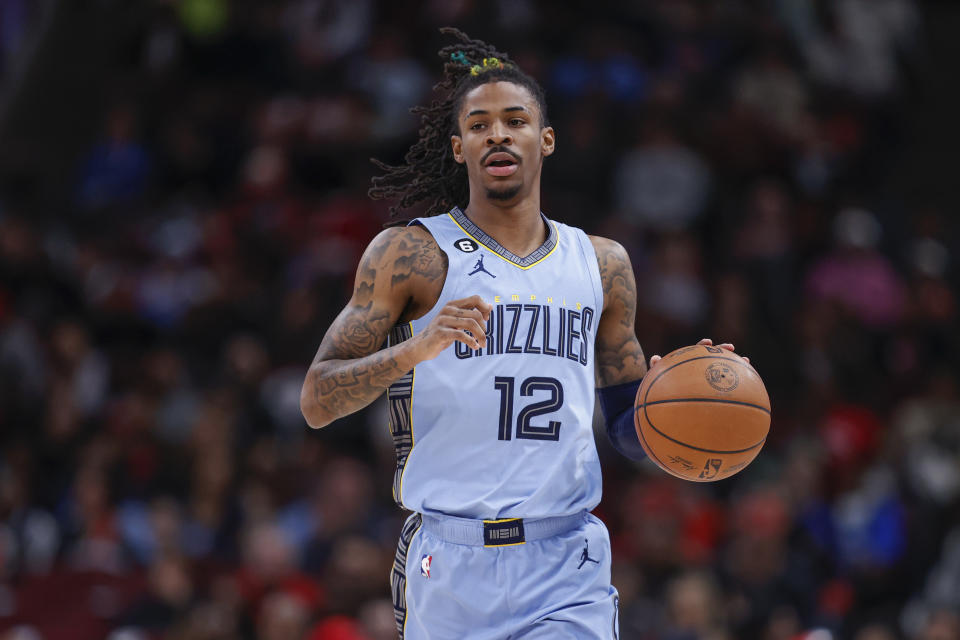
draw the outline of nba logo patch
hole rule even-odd
[[[427,578],[431,577],[430,576],[430,569],[432,561],[432,555],[424,555],[421,560],[421,575]]]

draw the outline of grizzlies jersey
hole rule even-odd
[[[423,331],[446,302],[476,294],[493,305],[487,325],[487,346],[475,350],[457,341],[434,359],[422,362],[388,390],[390,427],[398,453],[393,495],[401,506],[414,511],[479,519],[544,517],[571,514],[597,506],[601,495],[601,476],[592,427],[595,388],[594,341],[604,301],[597,259],[589,238],[580,230],[543,218],[549,236],[543,245],[524,259],[512,254],[455,208],[448,214],[412,221],[425,227],[448,258],[448,271],[438,302],[425,316],[392,330],[391,345]]]

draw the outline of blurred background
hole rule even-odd
[[[305,426],[298,407],[300,383],[327,326],[348,298],[360,251],[387,220],[386,204],[367,200],[372,156],[398,163],[419,127],[408,107],[427,101],[440,71],[438,26],[453,25],[499,46],[545,86],[559,151],[545,163],[543,206],[549,216],[616,239],[630,251],[639,285],[638,336],[649,356],[709,337],[735,343],[763,374],[774,406],[771,436],[756,462],[733,479],[699,486],[618,457],[598,432],[606,484],[599,514],[611,529],[622,638],[629,640],[960,640],[960,432],[957,179],[960,5],[908,0],[604,0],[562,3],[532,0],[0,0],[0,637],[4,640],[386,640],[396,637],[388,578],[403,514],[389,498],[394,459],[382,403],[314,433]]]

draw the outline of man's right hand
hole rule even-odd
[[[468,297],[448,302],[437,314],[423,331],[411,339],[411,345],[417,349],[417,360],[427,360],[435,358],[455,341],[460,341],[472,350],[486,346],[486,324],[493,306],[477,295]]]

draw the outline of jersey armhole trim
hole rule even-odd
[[[583,231],[579,229],[575,229],[575,234],[580,245],[580,249],[588,268],[596,299],[598,315],[602,315],[604,307],[604,295],[601,274],[600,274],[598,258],[596,251],[588,235]]]

